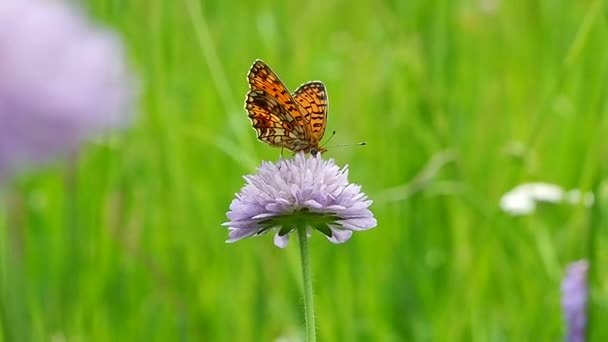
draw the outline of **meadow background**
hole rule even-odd
[[[560,284],[566,263],[583,258],[591,258],[592,305],[591,338],[595,341],[608,341],[608,290],[606,216],[608,149],[608,4],[600,0],[359,1],[315,0],[306,2],[161,0],[89,0],[82,4],[96,20],[122,33],[143,87],[140,112],[131,129],[85,147],[77,157],[15,180],[3,194],[0,216],[0,340],[5,341],[293,341],[303,337],[303,316],[298,247],[294,239],[284,251],[274,246],[270,235],[226,245],[227,230],[220,226],[235,192],[244,184],[242,175],[253,172],[262,160],[277,160],[280,151],[257,141],[242,104],[247,88],[245,76],[254,58],[264,59],[292,90],[305,81],[319,79],[327,85],[330,101],[328,132],[338,131],[331,144],[368,143],[365,147],[332,148],[324,156],[350,166],[350,181],[363,185],[379,223],[374,230],[357,234],[345,245],[333,245],[317,233],[311,239],[319,341],[557,341],[565,332],[560,306]],[[538,180],[596,193],[596,205],[544,205],[531,215],[514,217],[499,210],[500,197],[517,184]]]

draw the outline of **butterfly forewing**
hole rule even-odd
[[[303,114],[292,97],[289,91],[276,74],[262,60],[256,60],[249,71],[248,78],[250,89],[250,91],[257,90],[262,90],[278,100],[291,115],[293,117],[300,122],[301,118]]]
[[[303,129],[297,121],[278,101],[263,90],[253,90],[248,93],[246,101],[246,105],[253,127],[256,131],[259,139],[270,144],[284,147],[292,149],[290,144],[295,143],[296,146],[306,145],[305,134]]]

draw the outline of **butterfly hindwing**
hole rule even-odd
[[[294,92],[293,97],[295,101],[305,109],[306,113],[304,117],[305,120],[309,125],[312,136],[318,140],[320,140],[323,136],[326,128],[328,111],[328,99],[324,84],[318,81],[312,81],[302,85]]]

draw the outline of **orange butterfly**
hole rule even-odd
[[[283,147],[295,152],[301,151],[315,155],[319,152],[326,152],[325,148],[318,145],[324,134],[327,123],[328,98],[323,82],[313,81],[302,84],[292,95],[275,73],[262,60],[255,60],[248,74],[249,90],[246,97],[245,106],[248,112],[253,127],[257,133],[258,139],[273,146]]]

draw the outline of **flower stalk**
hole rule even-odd
[[[303,224],[297,227],[301,258],[302,277],[303,283],[304,305],[305,316],[306,338],[306,342],[312,342],[316,341],[316,329],[315,322],[314,303],[312,281],[310,256],[308,248],[308,243],[307,230],[306,226]]]

